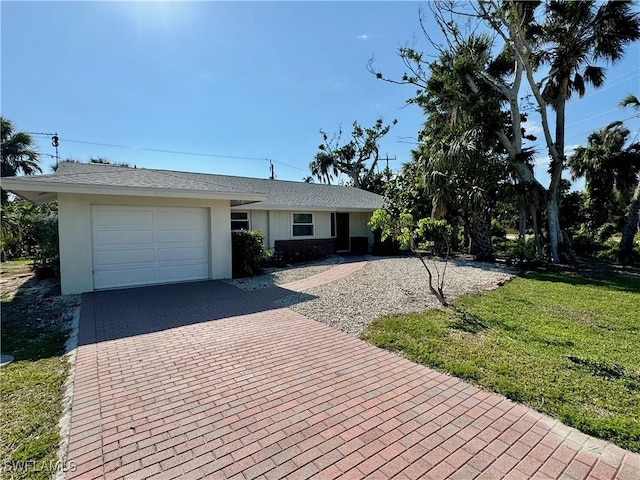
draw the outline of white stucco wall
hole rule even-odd
[[[250,219],[250,228],[253,230],[260,230],[263,234],[264,244],[265,248],[269,248],[269,231],[270,233],[268,212],[259,210],[249,211]]]
[[[368,224],[372,216],[372,212],[350,212],[349,223],[350,237],[358,236],[359,237],[366,236],[369,240],[369,244],[373,244],[373,233],[371,229]]]
[[[230,204],[228,200],[208,200],[123,196],[58,194],[61,277],[62,294],[75,294],[93,290],[93,266],[92,243],[91,205],[169,206],[174,207],[201,207],[208,208],[210,213],[210,232],[209,277],[213,279],[231,278],[231,270]]]
[[[249,210],[251,220],[250,229],[263,231],[266,248],[273,249],[277,240],[290,240],[311,238],[320,239],[331,238],[331,211],[295,210]],[[368,224],[373,212],[349,212],[349,236],[367,236],[370,244],[373,242],[373,234]],[[312,213],[314,224],[314,237],[293,237],[293,213]],[[240,208],[234,208],[233,211],[244,211]]]

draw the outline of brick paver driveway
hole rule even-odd
[[[68,460],[77,464],[76,471],[67,473],[69,478],[365,478],[445,478],[640,479],[640,456],[587,436],[495,394],[489,394],[449,376],[424,368],[286,309],[278,308],[271,300],[285,293],[276,287],[251,294],[219,282],[195,283],[94,293],[83,296]]]

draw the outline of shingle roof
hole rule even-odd
[[[266,201],[256,203],[249,206],[254,209],[284,209],[298,207],[329,209],[351,209],[374,210],[382,206],[383,196],[352,187],[277,180],[205,174],[187,173],[180,173],[181,176],[196,179],[203,175],[215,182],[221,182],[236,188],[249,190],[264,193],[267,197]]]
[[[20,185],[38,186],[40,183],[47,192],[65,191],[56,187],[93,187],[97,189],[103,187],[124,188],[140,190],[147,189],[181,191],[192,196],[200,192],[211,194],[220,194],[246,201],[258,200],[266,196],[266,200],[246,205],[245,208],[260,209],[281,209],[300,208],[332,210],[338,209],[353,210],[373,210],[381,206],[383,198],[376,194],[351,187],[336,186],[298,182],[220,175],[125,167],[101,164],[88,164],[69,162],[62,162],[54,174],[19,177],[11,178],[6,188],[20,194]]]

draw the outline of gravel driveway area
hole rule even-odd
[[[289,283],[316,275],[344,262],[344,258],[337,255],[331,255],[326,258],[316,262],[301,264],[285,268],[273,268],[260,275],[252,277],[229,280],[224,281],[243,290],[251,291],[283,284]]]
[[[330,325],[354,336],[359,336],[370,322],[381,316],[392,313],[421,311],[427,308],[439,306],[438,301],[429,293],[427,272],[416,257],[367,257],[368,262],[365,267],[336,282],[309,289],[303,294],[292,294],[277,301],[278,303],[317,321]],[[513,277],[514,271],[496,265],[462,260],[450,260],[447,266],[444,292],[449,300],[459,296],[496,288]],[[317,296],[312,300],[303,301],[310,295]],[[442,271],[443,261],[439,266]]]

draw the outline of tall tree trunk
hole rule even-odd
[[[569,81],[569,76],[564,76],[558,87],[558,94],[555,104],[556,117],[555,134],[555,143],[556,157],[550,153],[551,162],[550,167],[551,180],[548,191],[549,194],[547,204],[549,238],[551,250],[551,259],[553,263],[559,263],[561,251],[564,254],[565,247],[564,242],[564,236],[561,229],[559,218],[560,196],[560,186],[565,156],[564,152],[565,144],[565,125],[566,99]]]
[[[491,216],[489,211],[482,212],[472,212],[468,220],[469,232],[471,239],[471,252],[476,260],[483,261],[493,261],[495,260],[491,236]]]
[[[460,230],[459,220],[457,215],[452,217],[454,218],[449,222],[452,228],[451,250],[455,252],[460,250],[460,243],[458,235]]]
[[[633,250],[634,238],[638,228],[640,208],[640,177],[629,206],[629,211],[622,234],[619,250],[619,260],[624,266],[631,261],[633,256]]]
[[[539,212],[534,203],[531,207],[532,221],[532,227],[534,234],[534,242],[535,250],[538,255],[542,254],[543,248],[543,244],[540,231]]]
[[[526,224],[527,220],[526,215],[526,209],[524,204],[522,204],[521,206],[520,204],[519,221],[519,226],[518,241],[524,242],[526,237]]]

